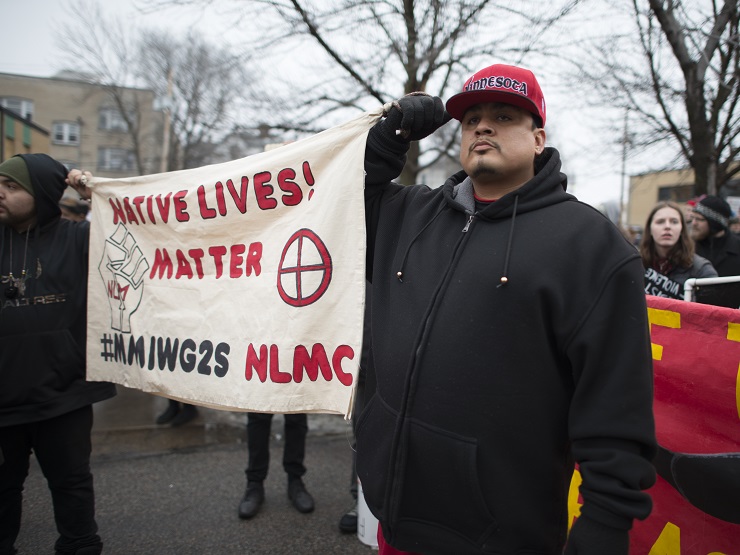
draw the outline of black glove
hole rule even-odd
[[[378,123],[378,127],[389,137],[398,137],[408,141],[417,141],[426,137],[431,134],[437,129],[452,118],[446,111],[441,99],[421,92],[411,93],[392,103],[392,105],[385,118]]]
[[[629,531],[615,528],[602,524],[581,515],[576,521],[571,529],[563,555],[628,555],[629,549]]]

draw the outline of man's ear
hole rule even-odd
[[[546,141],[546,133],[544,128],[535,128],[533,132],[535,139],[535,154],[538,155],[542,153],[545,147]]]

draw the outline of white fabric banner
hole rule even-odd
[[[89,380],[111,382],[195,404],[224,409],[280,413],[307,412],[350,414],[361,350],[365,278],[364,155],[367,132],[381,114],[378,110],[306,139],[239,160],[190,170],[115,180],[94,178],[90,246],[87,363]]]

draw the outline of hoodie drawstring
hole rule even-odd
[[[505,255],[504,266],[502,275],[500,279],[500,282],[497,288],[505,285],[508,283],[508,276],[509,264],[515,224],[515,220],[517,212],[518,202],[518,194],[514,198],[514,204],[506,250]]]
[[[512,246],[513,238],[515,227],[515,219],[517,214],[519,194],[514,197],[514,203],[506,249],[503,270],[500,282],[497,286],[498,288],[507,284],[509,280],[508,275]],[[414,243],[434,221],[441,213],[445,206],[441,206],[435,214],[412,239],[407,246],[401,261],[401,266],[399,270],[396,274],[397,279],[403,283],[403,270],[411,248]],[[468,223],[463,231],[466,231],[473,217],[472,215],[468,221]]]
[[[424,226],[412,239],[409,243],[403,255],[400,268],[396,275],[399,282],[403,282],[403,270],[411,248],[413,244],[422,234],[436,219],[441,213],[446,206],[442,205],[435,214]]]

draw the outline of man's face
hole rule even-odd
[[[9,226],[19,231],[25,231],[31,228],[36,222],[36,215],[35,200],[33,196],[17,183],[4,176],[0,176],[0,224]]]
[[[545,130],[540,128],[533,129],[533,117],[529,112],[512,105],[499,103],[483,103],[472,107],[463,115],[460,161],[463,168],[475,184],[484,183],[498,184],[507,187],[519,187],[534,176],[534,157],[543,151],[545,140]]]
[[[710,233],[709,224],[704,216],[696,212],[692,212],[692,217],[690,233],[693,240],[696,241],[701,241],[709,237]]]

